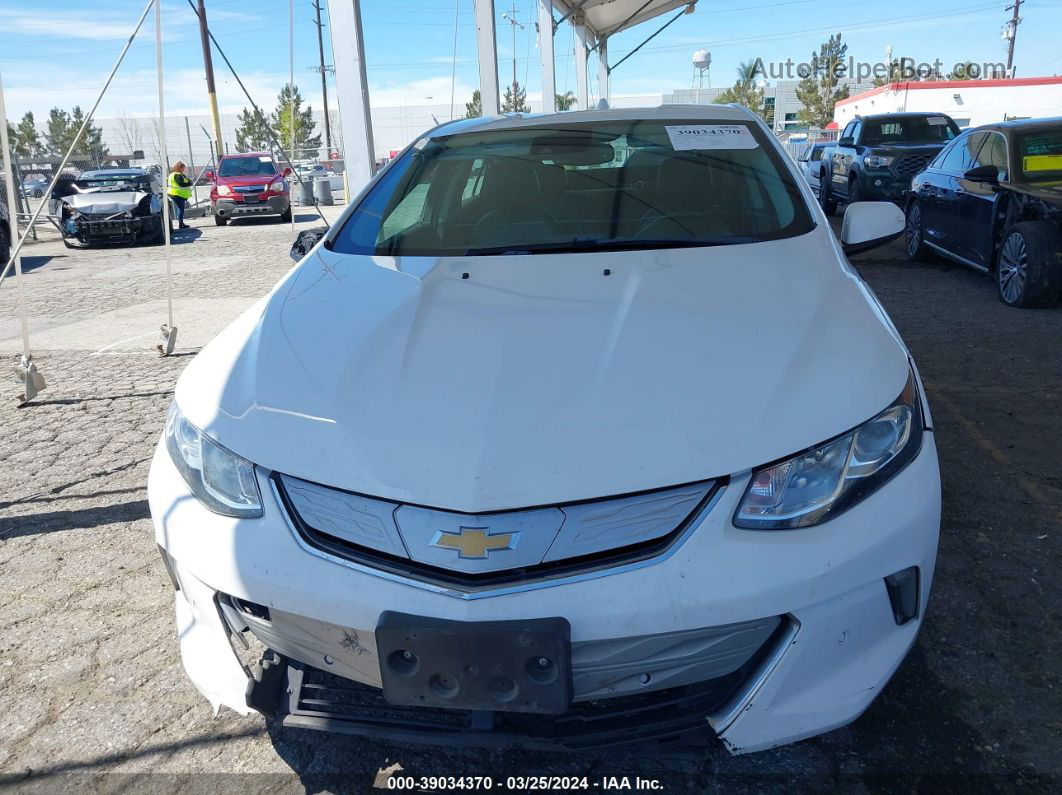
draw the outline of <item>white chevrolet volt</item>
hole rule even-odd
[[[389,163],[275,288],[203,349],[182,374],[150,472],[149,499],[158,544],[174,585],[180,653],[190,679],[209,701],[289,725],[426,743],[581,749],[626,742],[716,736],[734,753],[760,750],[837,728],[857,718],[880,693],[914,642],[925,613],[936,557],[940,508],[938,465],[930,416],[917,371],[895,327],[846,256],[899,235],[903,215],[890,204],[851,204],[838,241],[795,166],[758,118],[738,107],[664,107],[461,120],[432,129]]]

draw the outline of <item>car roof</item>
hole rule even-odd
[[[902,111],[898,112],[861,115],[860,120],[874,120],[901,117],[920,117],[943,116],[952,119],[948,114],[940,112],[918,111]]]
[[[705,105],[664,104],[654,107],[645,107],[580,111],[570,111],[548,114],[517,113],[457,120],[445,123],[427,132],[427,137],[438,137],[474,131],[517,129],[547,126],[551,127],[582,124],[598,121],[632,121],[661,119],[694,122],[727,122],[757,120],[757,116],[745,108],[735,105]]]
[[[77,179],[94,177],[137,176],[151,176],[147,171],[140,169],[99,169],[97,170],[85,171],[78,175]]]
[[[981,125],[972,129],[979,130],[990,130],[1011,131],[1018,132],[1026,130],[1058,127],[1062,127],[1062,117],[1045,117],[1047,118],[1024,119],[1016,119],[997,122]]]
[[[258,151],[254,152],[231,153],[222,155],[221,159],[231,159],[257,157],[269,157],[271,160],[273,156],[271,152],[265,151]]]

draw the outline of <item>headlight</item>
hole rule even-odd
[[[904,390],[894,403],[873,418],[843,435],[789,459],[755,471],[734,518],[736,527],[751,529],[792,529],[818,524],[855,505],[885,483],[917,455],[921,445],[922,425],[918,392],[912,374]]]
[[[185,419],[174,401],[170,406],[165,432],[167,449],[180,473],[196,498],[208,509],[221,515],[245,518],[262,516],[260,493],[251,463],[235,455],[211,440]]]
[[[285,184],[283,180],[278,180],[271,183],[270,188],[273,192],[279,193],[283,192],[285,188]]]
[[[225,184],[223,184],[218,186],[217,190],[219,195],[226,196],[234,194],[231,187]]]
[[[871,155],[865,158],[865,165],[870,168],[885,168],[891,165],[895,157]]]

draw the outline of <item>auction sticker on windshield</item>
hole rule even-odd
[[[690,150],[751,149],[757,148],[758,144],[750,129],[743,125],[726,125],[713,124],[709,125],[667,125],[666,130],[672,145],[676,151]]]

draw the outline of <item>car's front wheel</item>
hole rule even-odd
[[[214,215],[215,224],[218,226],[225,226],[228,222],[229,219],[223,217],[219,215]]]
[[[1057,302],[1062,291],[1062,236],[1052,224],[1042,221],[1023,221],[1012,226],[1005,231],[997,263],[997,286],[1000,300],[1009,306],[1026,308],[1052,305]]]
[[[280,221],[284,223],[290,223],[292,220],[292,211],[290,205],[280,216]]]
[[[913,200],[908,208],[906,216],[905,237],[905,246],[907,255],[910,260],[916,262],[924,262],[931,259],[932,254],[924,240],[923,217],[923,209],[921,203],[917,200]]]
[[[820,177],[818,196],[822,209],[828,217],[833,215],[837,209],[837,200],[831,197],[829,181],[824,173]]]
[[[857,177],[852,177],[849,182],[848,199],[848,204],[856,203],[862,201],[861,190],[859,180]]]

